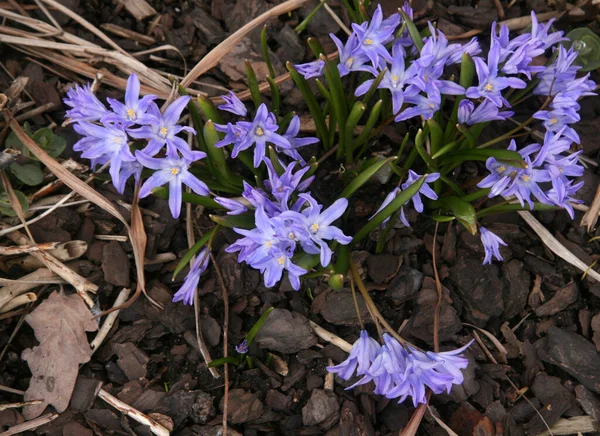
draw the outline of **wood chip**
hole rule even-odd
[[[157,11],[149,4],[144,0],[119,0],[119,3],[123,5],[128,12],[136,18],[136,20],[141,21],[148,17],[156,15]]]
[[[102,29],[121,37],[135,41],[145,45],[152,45],[156,42],[154,38],[117,25],[112,23],[106,23],[99,25]]]

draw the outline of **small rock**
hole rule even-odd
[[[221,328],[218,322],[214,318],[210,317],[203,317],[200,321],[201,330],[203,338],[212,347],[216,347],[220,342],[221,332]]]
[[[484,327],[490,318],[502,315],[504,307],[504,303],[502,299],[502,290],[504,286],[498,275],[498,267],[495,265],[482,265],[480,259],[461,259],[450,271],[450,278],[456,285],[456,290],[465,304],[466,312],[466,317],[469,321],[478,326]]]
[[[427,342],[433,341],[433,320],[437,305],[438,298],[435,281],[430,277],[426,277],[417,298],[417,307],[410,319],[407,327],[412,335]],[[456,311],[451,305],[452,301],[449,296],[449,290],[442,285],[442,292],[443,292],[439,315],[439,337],[440,341],[448,340],[463,327]]]
[[[272,389],[267,392],[265,399],[265,402],[269,407],[275,411],[285,411],[289,409],[292,403],[292,399],[291,396],[287,396],[279,391],[274,389]]]
[[[596,422],[596,423],[600,424],[600,398],[596,395],[587,389],[582,385],[578,385],[575,389],[576,398],[579,403],[586,414],[592,417]]]
[[[206,423],[215,416],[215,409],[213,403],[214,398],[207,393],[202,391],[195,391],[197,392],[195,400],[191,407],[190,413],[190,417],[195,423],[202,424]]]
[[[279,46],[276,53],[280,58],[288,60],[295,63],[300,63],[303,61],[306,48],[304,44],[300,40],[298,33],[290,26],[286,24],[277,34],[277,42]]]
[[[490,418],[477,411],[471,404],[464,402],[452,415],[449,424],[450,427],[460,435],[494,436],[496,434],[495,427]]]
[[[359,325],[360,322],[357,315],[354,299],[351,289],[341,289],[343,290],[329,292],[325,297],[322,308],[319,312],[329,323],[337,325],[348,325],[350,326]],[[361,315],[362,320],[367,323],[370,319],[368,309],[361,294],[357,293],[356,297]]]
[[[577,301],[579,294],[576,283],[571,281],[570,283],[558,290],[552,298],[544,304],[536,308],[535,311],[536,315],[540,317],[545,316],[551,316],[565,309],[570,305]]]
[[[592,339],[595,345],[598,352],[600,352],[600,314],[596,314],[592,319],[590,325],[592,329],[593,333]]]
[[[386,282],[391,279],[398,269],[399,257],[388,254],[380,254],[378,255],[372,255],[367,258],[368,275],[376,284],[380,284]]]
[[[542,349],[537,349],[541,359],[557,366],[571,375],[587,388],[597,393],[600,393],[600,356],[596,350],[594,345],[581,336],[577,334],[566,331],[556,327],[549,327],[548,334]]]
[[[284,309],[274,309],[269,316],[263,326],[259,331],[256,337],[256,341],[260,348],[266,348],[288,354],[312,347],[317,343],[317,339],[306,318],[301,315],[289,311]]]
[[[530,288],[531,277],[521,261],[514,259],[501,265],[504,277],[508,285],[503,287],[504,313],[507,320],[518,315],[526,306]]]
[[[532,390],[537,398],[542,402],[543,407],[539,410],[542,417],[536,414],[525,426],[529,434],[538,434],[546,428],[544,421],[550,426],[556,423],[568,409],[577,404],[575,398],[567,389],[563,387],[559,378],[549,376],[544,373],[539,373],[535,378],[532,386]]]
[[[234,424],[240,424],[257,419],[262,415],[264,408],[263,404],[258,398],[257,394],[253,394],[240,389],[234,389],[229,391],[228,414],[228,421]],[[224,403],[224,398],[222,398],[219,407],[221,411],[223,411]]]
[[[306,405],[302,409],[302,423],[306,426],[316,425],[320,424],[325,429],[329,428],[339,420],[339,407],[337,397],[333,392],[329,392],[319,389],[313,390],[311,396]]]
[[[413,269],[406,265],[402,265],[399,270],[398,273],[391,282],[385,294],[386,297],[391,299],[396,304],[401,304],[412,299],[421,288],[425,276],[420,271]]]
[[[110,284],[120,287],[128,287],[130,284],[130,260],[119,242],[115,241],[111,241],[102,248],[102,262],[101,266],[104,274],[105,281]]]

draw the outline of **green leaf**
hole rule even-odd
[[[238,356],[232,357],[234,356],[227,356],[229,357],[224,357],[212,360],[212,361],[207,364],[207,367],[211,368],[215,367],[222,366],[227,363],[228,364],[239,365],[240,363],[239,358]]]
[[[43,172],[40,167],[34,164],[29,164],[21,165],[14,163],[9,166],[10,170],[16,178],[23,183],[30,186],[35,186],[40,184],[43,182],[44,178]]]
[[[263,56],[269,72],[270,77],[275,77],[275,71],[272,64],[270,57],[269,50],[267,42],[267,25],[265,24],[261,32],[261,47]]]
[[[345,127],[345,137],[347,142],[346,153],[346,159],[348,164],[351,164],[353,161],[353,151],[354,145],[352,139],[354,130],[360,119],[365,111],[366,107],[362,102],[356,101],[352,108],[347,120]]]
[[[248,333],[245,338],[248,346],[252,343],[256,335],[264,325],[264,324],[271,313],[274,309],[274,307],[269,307],[261,316],[257,321],[252,327]]]
[[[378,100],[373,107],[370,112],[362,131],[356,139],[353,144],[354,148],[356,148],[367,142],[372,131],[374,126],[376,123],[381,112],[383,102],[382,100]],[[360,156],[364,150],[361,150]]]
[[[254,103],[256,108],[257,108],[262,104],[262,100],[257,79],[255,72],[252,66],[247,59],[245,62],[245,67],[248,84],[252,99]]]
[[[212,120],[208,120],[205,124],[202,133],[208,159],[215,168],[214,175],[219,182],[223,185],[241,189],[242,185],[242,179],[234,173],[232,173],[227,164],[223,150],[214,146],[221,139]]]
[[[463,162],[469,160],[486,161],[489,157],[493,157],[498,160],[503,161],[513,166],[520,166],[524,165],[522,157],[518,152],[508,150],[496,149],[463,149],[465,150],[460,150],[449,153],[443,158],[446,163],[446,159],[454,161]]]
[[[475,210],[471,204],[464,201],[455,196],[450,196],[441,198],[432,202],[433,207],[440,207],[449,209],[460,223],[473,234],[477,234],[476,214]]]
[[[445,145],[438,150],[432,157],[433,161],[434,160],[446,154],[451,151],[459,144],[456,140]]]
[[[217,124],[223,124],[223,120],[218,109],[211,99],[203,95],[197,95],[197,104],[199,105],[200,109],[204,115],[205,120],[211,120]]]
[[[223,216],[213,215],[209,215],[210,219],[216,223],[222,225],[223,227],[234,228],[251,229],[255,228],[254,215],[253,213],[247,213],[239,215],[227,215]]]
[[[522,206],[519,204],[506,204],[502,205],[498,205],[483,209],[477,212],[477,217],[482,218],[488,215],[499,213],[518,211],[524,210],[529,211],[531,210],[530,206],[526,204],[527,205]],[[561,208],[557,206],[544,204],[540,203],[534,203],[533,211],[560,210]]]
[[[475,74],[475,68],[474,63],[471,57],[468,53],[463,53],[461,64],[461,70],[460,74],[459,83],[462,87],[466,89],[472,85]]]
[[[355,235],[352,242],[355,243],[361,240],[369,234],[374,229],[378,226],[387,218],[397,211],[413,197],[419,190],[425,181],[425,175],[424,175],[403,191],[398,194],[394,200],[371,219]]]
[[[322,110],[307,82],[296,70],[292,63],[288,62],[286,65],[291,77],[298,87],[305,101],[314,120],[317,133],[323,144],[325,149],[329,149],[332,145],[329,141],[329,131],[325,122],[325,118]]]
[[[397,159],[395,156],[377,162],[373,164],[364,170],[355,178],[348,185],[342,192],[340,195],[340,198],[349,198],[359,189],[376,173],[384,166],[389,163]]]
[[[441,223],[450,222],[455,220],[455,217],[453,216],[435,215],[431,215],[432,219]]]
[[[429,119],[427,122],[429,128],[430,146],[430,151],[431,155],[435,155],[442,146],[443,136],[443,132],[439,124],[433,119]]]
[[[17,216],[16,212],[15,212],[10,204],[7,193],[4,191],[0,193],[0,213],[12,217]],[[29,209],[29,203],[27,197],[21,191],[15,190],[14,191],[24,213]]]
[[[204,234],[186,253],[178,264],[174,271],[172,277],[173,281],[179,273],[186,267],[191,260],[193,256],[197,254],[202,248],[204,248],[217,230],[219,226],[216,226]]]
[[[366,106],[377,90],[384,76],[387,71],[387,68],[383,68],[378,75],[374,80],[369,89],[362,99],[362,103]]]
[[[305,30],[307,26],[314,16],[321,8],[326,2],[326,0],[321,0],[319,4],[310,12],[302,22],[295,27],[295,32],[299,34],[300,33]]]
[[[417,28],[413,22],[403,10],[399,10],[402,16],[405,23],[410,36],[420,54],[423,47],[423,43],[422,38]]]
[[[568,48],[572,47],[577,51],[578,55],[575,62],[582,66],[581,71],[584,72],[588,72],[598,68],[600,68],[600,38],[590,29],[586,27],[582,27],[573,30],[566,35],[569,40],[563,44]]]
[[[334,290],[338,291],[342,289],[344,285],[344,275],[342,274],[332,274],[329,279],[328,281],[328,285]]]
[[[59,156],[65,149],[67,144],[65,138],[61,137],[63,136],[54,135],[52,143],[47,147],[46,146],[45,150],[51,157],[55,158]]]
[[[271,76],[267,76],[266,79],[269,84],[271,95],[272,100],[271,105],[273,113],[279,114],[280,100],[281,100],[280,96],[280,92],[278,86],[275,81]]]
[[[320,263],[320,254],[308,254],[303,252],[293,257],[293,263],[304,269],[309,271]]]
[[[415,136],[415,147],[417,151],[425,163],[431,168],[432,163],[432,159],[426,151],[424,147],[424,142],[426,134],[420,128]],[[428,126],[424,127],[428,130]]]
[[[50,146],[53,142],[54,138],[54,134],[51,129],[46,127],[47,128],[42,128],[38,130],[31,136],[33,140],[43,148],[45,149]]]

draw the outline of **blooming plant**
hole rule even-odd
[[[326,276],[334,289],[340,289],[349,270],[357,283],[361,283],[349,254],[349,247],[358,247],[372,231],[381,228],[375,250],[380,253],[391,230],[398,225],[411,226],[405,213],[409,208],[440,222],[457,221],[474,234],[479,233],[485,252],[484,265],[502,259],[500,247],[507,243],[478,222],[485,215],[513,210],[564,209],[573,218],[574,195],[583,184],[576,179],[584,173],[575,150],[580,138],[572,126],[578,121],[579,99],[593,94],[596,85],[585,75],[579,75],[578,52],[562,44],[568,42],[561,32],[552,32],[552,22],[540,24],[532,11],[530,31],[511,39],[508,27],[492,25],[490,50],[484,53],[475,38],[465,44],[452,44],[432,23],[420,33],[412,21],[412,11],[407,4],[397,13],[385,18],[379,6],[368,20],[360,10],[348,10],[355,22],[346,42],[330,35],[338,50],[337,58],[328,57],[317,40],[307,41],[316,58],[313,62],[286,67],[304,98],[314,124],[315,137],[301,134],[301,117],[281,111],[279,87],[268,77],[272,98],[269,105],[263,101],[252,66],[247,66],[253,108],[249,108],[231,91],[217,108],[208,98],[191,99],[184,91],[161,112],[154,96],[140,97],[140,84],[135,74],[129,78],[124,103],[109,99],[110,109],[94,96],[89,86],[73,88],[64,102],[72,108],[66,114],[82,138],[74,147],[95,164],[109,163],[113,186],[122,193],[130,176],[140,185],[139,196],[167,197],[173,218],[180,216],[182,201],[201,205],[214,211],[210,218],[217,224],[185,255],[174,274],[197,256],[175,300],[191,305],[202,273],[207,269],[213,238],[222,226],[232,228],[238,238],[225,251],[237,253],[238,261],[261,272],[266,287],[274,287],[285,275],[294,290],[300,290],[303,277]],[[354,385],[374,382],[376,393],[402,402],[410,396],[415,405],[426,402],[426,388],[435,393],[448,392],[454,384],[460,384],[467,360],[459,355],[467,348],[437,353],[425,352],[386,332],[380,344],[362,331],[347,360],[328,369],[347,380],[356,375],[361,377]],[[348,225],[353,196],[377,174],[388,173],[385,201],[371,218]],[[513,107],[530,97],[539,103],[539,110],[515,128],[485,142],[480,138],[485,128],[514,116]],[[384,126],[402,123],[409,132],[389,157],[376,152],[368,159]],[[338,167],[343,187],[328,197],[317,195],[315,173],[321,163]],[[545,133],[541,142],[518,144],[515,139],[526,126],[536,123]],[[484,176],[476,180],[464,180],[459,170],[468,161],[477,162]],[[181,124],[180,117],[187,107],[194,127]],[[486,198],[503,197],[504,201],[485,208]],[[249,340],[237,346],[239,354],[247,354]],[[545,66],[533,61],[543,54],[550,59]],[[271,77],[275,75],[265,45],[264,50]],[[363,298],[371,300],[365,289]],[[310,87],[311,80],[319,95]]]

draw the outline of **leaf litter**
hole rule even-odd
[[[25,320],[32,328],[40,345],[23,350],[22,357],[28,364],[32,373],[31,382],[24,396],[25,401],[41,399],[42,403],[24,407],[24,415],[27,420],[32,419],[40,415],[48,405],[52,405],[60,413],[67,409],[76,381],[80,365],[89,361],[92,354],[92,350],[87,340],[86,332],[96,331],[98,327],[97,323],[81,298],[77,294],[67,295],[63,292],[55,291],[32,312],[25,317]]]

